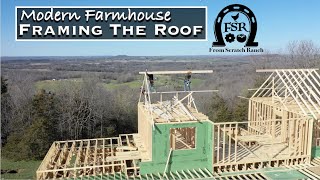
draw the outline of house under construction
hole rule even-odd
[[[144,77],[138,105],[138,133],[130,134],[122,134],[117,137],[79,140],[61,141],[54,142],[37,171],[37,179],[178,179],[284,179],[320,179],[320,77],[316,69],[272,69],[256,71],[270,74],[263,84],[257,89],[249,100],[248,121],[217,123],[213,122],[204,114],[199,112],[193,95],[197,93],[216,93],[215,90],[192,91],[190,87],[191,75],[213,73],[209,70],[140,72]],[[160,92],[154,90],[154,76],[161,75],[180,75],[185,76],[183,91]]]

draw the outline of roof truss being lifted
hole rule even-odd
[[[139,72],[139,74],[143,74],[142,75],[147,73],[150,74],[160,75],[177,74],[185,74],[189,73],[194,74],[200,74],[213,73],[213,70],[186,70],[182,71],[151,71]]]

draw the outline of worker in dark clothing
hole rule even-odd
[[[154,75],[152,74],[147,74],[149,81],[149,88],[150,92],[154,92],[155,91],[154,84]]]
[[[191,72],[188,72],[185,78],[184,83],[184,91],[191,91]]]
[[[148,95],[143,87],[141,86],[140,90],[143,96],[146,95],[146,98],[148,98]]]

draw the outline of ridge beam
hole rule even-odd
[[[213,73],[213,70],[189,70],[191,71],[186,70],[184,71],[151,71],[139,72],[139,74],[143,75],[147,73],[150,74],[156,75],[167,74],[185,74],[189,73],[194,74],[206,74]]]

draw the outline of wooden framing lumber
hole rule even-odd
[[[165,174],[167,171],[168,166],[169,162],[172,152],[173,149],[171,147],[170,149],[166,163],[166,165],[163,173]]]
[[[266,135],[261,134],[255,135],[248,134],[249,131],[239,127],[247,127],[250,122],[236,122],[218,123],[214,123],[214,128],[217,134],[216,139],[214,142],[215,155],[214,164],[221,166],[226,166],[229,164],[243,164],[253,162],[273,161],[280,158],[286,159],[308,157],[311,152],[305,150],[305,147],[311,147],[310,140],[312,140],[312,136],[310,134],[306,134],[309,125],[312,121],[299,118],[293,118],[291,119],[286,119],[288,125],[293,124],[292,129],[287,135],[288,142],[287,141],[282,141],[282,133],[286,131],[280,131],[280,126],[271,126],[269,127],[277,130],[274,136],[269,135],[267,130],[263,131]],[[270,122],[273,124],[278,124],[284,121],[280,119],[273,120],[264,120],[254,121],[257,123],[250,126],[262,126]],[[256,130],[251,128],[250,132],[255,134]],[[291,155],[289,152],[291,148],[295,154]],[[289,141],[294,143],[290,145]],[[249,139],[253,136],[252,140]]]
[[[320,86],[320,77],[315,69],[277,69],[273,70],[258,70],[258,72],[270,72],[272,73],[268,78],[249,100],[248,122],[214,123],[217,138],[214,143],[216,158],[214,158],[214,168],[219,167],[232,171],[240,167],[245,169],[249,169],[257,167],[261,168],[265,166],[264,162],[268,161],[267,166],[270,167],[284,165],[297,165],[310,162],[311,148],[318,141],[315,137],[319,128],[314,128],[315,122],[319,118],[320,102],[320,94],[319,90]],[[258,152],[261,148],[265,152]],[[250,136],[255,137],[250,141]],[[233,139],[230,143],[229,137]],[[229,154],[231,148],[233,153]],[[248,150],[252,152],[247,155]],[[258,159],[256,154],[260,154]],[[251,157],[250,154],[256,155]]]
[[[56,141],[51,147],[45,159],[37,171],[37,179],[45,179],[72,178],[86,176],[97,176],[101,174],[111,174],[121,172],[125,174],[128,178],[128,174],[130,171],[130,176],[137,174],[139,168],[136,162],[141,160],[141,155],[137,148],[138,147],[132,147],[133,135],[129,134],[121,135],[117,138],[103,138],[83,140],[67,141]],[[56,157],[52,163],[50,163],[51,157]],[[120,141],[123,136],[126,141]],[[124,145],[131,148],[123,148]],[[53,163],[53,167],[48,165]],[[125,150],[127,152],[120,152]]]
[[[147,73],[150,74],[158,75],[173,74],[185,74],[189,73],[196,74],[202,74],[213,73],[213,70],[185,70],[183,71],[151,71],[139,72],[139,74],[143,75]]]

